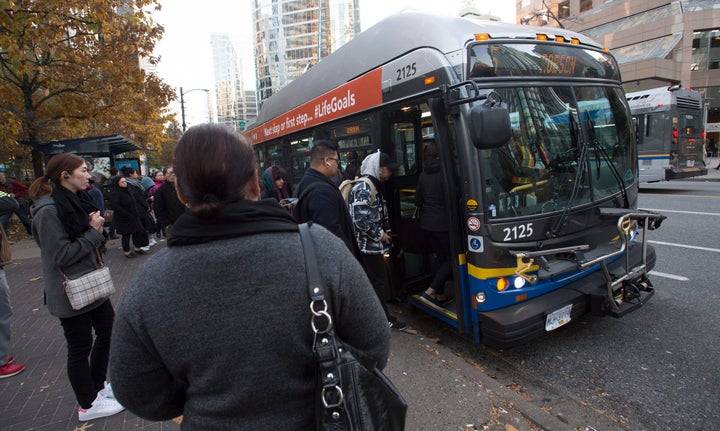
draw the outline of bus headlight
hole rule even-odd
[[[514,287],[517,289],[519,289],[525,286],[527,281],[524,278],[520,277],[516,277],[513,282]]]
[[[484,292],[478,292],[476,295],[476,299],[477,303],[484,303],[486,300],[486,296]]]

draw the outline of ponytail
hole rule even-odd
[[[43,175],[34,180],[34,181],[29,188],[28,193],[29,198],[34,201],[41,197],[51,195],[53,190],[53,186],[52,179],[47,176],[48,175]]]

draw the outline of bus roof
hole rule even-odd
[[[475,34],[488,33],[492,39],[516,39],[535,40],[538,34],[545,34],[552,38],[560,34],[567,39],[576,38],[584,45],[601,48],[601,46],[588,37],[568,30],[551,27],[536,27],[457,17],[436,15],[412,11],[407,11],[390,16],[357,35],[350,41],[309,69],[309,70],[263,102],[262,107],[256,120],[247,130],[254,128],[281,115],[286,112],[398,57],[420,47],[429,47],[447,53],[463,49],[467,43],[474,39]]]
[[[701,101],[702,95],[698,92],[691,89],[681,88],[678,86],[665,86],[634,92],[626,93],[626,98],[631,109],[646,107],[655,107],[663,105],[669,105],[681,99],[690,99],[696,102]]]

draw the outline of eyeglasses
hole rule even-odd
[[[328,157],[327,159],[335,161],[338,165],[339,166],[340,159],[338,157],[337,159]]]

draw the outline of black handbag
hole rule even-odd
[[[311,309],[312,313],[311,326],[314,333],[314,351],[317,364],[316,429],[325,431],[334,430],[380,430],[399,431],[404,430],[407,410],[407,404],[402,395],[392,383],[381,371],[374,367],[370,369],[356,359],[349,349],[344,349],[342,341],[335,335],[334,330],[331,304],[325,296],[315,253],[313,241],[309,231],[310,223],[299,224],[300,234],[305,260]]]

